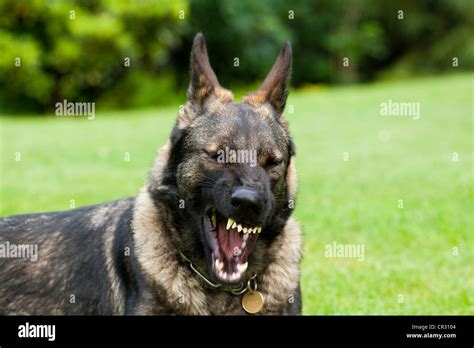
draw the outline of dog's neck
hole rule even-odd
[[[145,275],[146,280],[159,286],[165,293],[167,298],[176,305],[177,312],[184,314],[210,314],[209,307],[208,291],[200,279],[196,277],[182,261],[178,252],[166,235],[170,233],[159,219],[160,214],[147,189],[143,189],[137,198],[132,225],[134,237],[135,253],[137,260]],[[273,260],[264,272],[258,275],[259,288],[265,297],[265,306],[277,306],[287,302],[290,297],[295,294],[299,279],[299,268],[302,238],[299,227],[296,221],[290,218],[282,231],[272,244],[269,250]],[[234,296],[230,292],[227,296]]]

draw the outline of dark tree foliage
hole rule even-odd
[[[296,86],[318,83],[351,83],[368,81],[378,78],[395,78],[424,73],[448,72],[474,69],[474,7],[471,0],[372,1],[364,0],[299,0],[295,1],[275,0],[158,0],[99,0],[2,0],[0,4],[0,110],[14,112],[51,110],[56,102],[64,100],[95,101],[102,107],[132,107],[161,104],[176,100],[178,92],[182,101],[188,78],[191,41],[197,31],[205,33],[212,64],[222,84],[229,87],[255,84],[264,77],[283,43],[288,40],[292,42],[294,53],[292,84]],[[454,57],[459,64],[453,68]]]

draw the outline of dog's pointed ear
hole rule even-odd
[[[178,118],[171,137],[171,143],[173,147],[183,137],[186,127],[187,129],[198,116],[202,113],[205,102],[212,97],[216,100],[224,103],[233,101],[233,94],[229,91],[221,87],[213,70],[210,65],[204,37],[202,33],[198,33],[194,39],[191,55],[191,78],[188,90],[188,102],[180,107]]]
[[[221,87],[213,70],[210,65],[204,37],[202,33],[198,33],[194,39],[191,55],[191,78],[188,90],[188,100],[192,103],[202,106],[209,96],[214,94],[222,101],[232,101],[233,97],[231,92]]]
[[[259,89],[256,91],[247,95],[243,98],[243,102],[251,105],[257,107],[265,103],[269,103],[274,108],[278,115],[281,115],[285,106],[288,94],[288,85],[291,72],[292,62],[292,48],[290,43],[288,40],[281,50],[279,55],[270,72]]]

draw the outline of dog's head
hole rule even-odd
[[[276,236],[280,233],[294,206],[295,184],[295,173],[293,165],[294,146],[289,136],[287,124],[282,115],[287,97],[287,84],[291,68],[292,54],[290,43],[285,43],[272,69],[259,90],[244,97],[242,103],[235,103],[231,92],[221,87],[210,65],[203,35],[199,33],[194,40],[191,57],[191,80],[188,91],[188,102],[181,110],[170,140],[171,148],[163,183],[174,190],[178,204],[174,205],[176,214],[175,224],[180,235],[176,237],[182,252],[190,257],[194,263],[205,268],[209,277],[221,283],[240,283],[253,274],[261,272],[271,259],[267,252]]]

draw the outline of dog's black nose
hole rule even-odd
[[[244,187],[238,187],[234,192],[231,197],[231,203],[234,208],[238,213],[243,214],[248,214],[259,215],[263,208],[263,202],[262,195],[255,190],[250,188]]]

